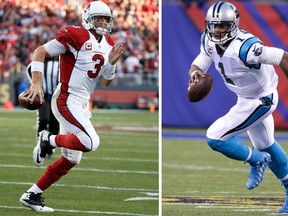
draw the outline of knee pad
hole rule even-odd
[[[92,139],[92,141],[91,150],[94,151],[97,149],[100,144],[100,139],[98,135],[96,134]]]
[[[81,151],[68,149],[66,148],[61,148],[61,152],[63,157],[64,157],[72,163],[76,165],[80,163],[82,157],[82,153],[84,152]]]

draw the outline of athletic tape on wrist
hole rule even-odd
[[[201,71],[197,69],[198,70],[194,70],[191,74],[190,77],[192,77],[195,73],[200,72],[201,72]]]
[[[107,80],[112,80],[115,76],[115,71],[116,65],[112,65],[108,62],[106,65],[105,69],[103,73],[103,77]]]
[[[31,72],[39,72],[43,73],[44,71],[44,63],[39,61],[32,61],[31,66]]]

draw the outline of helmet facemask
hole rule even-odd
[[[215,21],[206,21],[206,30],[209,40],[219,45],[223,45],[224,44],[230,40],[232,40],[236,35],[238,27],[235,23],[236,22],[226,21],[219,21],[221,22]],[[226,27],[226,30],[224,31],[215,32],[215,28],[217,28],[218,26],[221,30],[222,29]]]
[[[98,34],[102,35],[110,33],[112,31],[113,21],[112,17],[100,16],[90,16],[87,20],[89,23],[90,28],[95,30]],[[107,21],[102,21],[105,19]]]
[[[239,13],[236,7],[232,4],[228,2],[219,1],[214,4],[208,9],[205,20],[206,30],[209,40],[219,45],[223,45],[234,38],[235,38],[236,35],[239,28],[239,26],[238,28],[240,16],[239,18]],[[218,30],[216,32],[215,30],[218,26]],[[221,34],[218,32],[222,32]]]

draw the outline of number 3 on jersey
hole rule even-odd
[[[88,74],[87,72],[89,78],[96,78],[98,75],[100,71],[102,66],[103,66],[104,62],[104,58],[103,56],[99,54],[95,54],[92,58],[93,61],[96,62],[94,68],[95,70],[94,71],[90,70],[88,72]]]

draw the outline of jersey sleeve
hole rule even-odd
[[[72,47],[76,50],[79,51],[82,46],[89,38],[89,34],[87,30],[82,27],[78,26],[65,26],[58,34],[56,38],[56,40],[63,44],[65,47],[66,51],[69,51]]]
[[[262,41],[258,38],[256,37],[251,37],[247,39],[242,43],[242,44],[239,51],[239,57],[246,67],[251,68],[259,69],[261,64],[260,65],[259,56],[261,55],[263,47],[264,46]]]
[[[64,46],[67,52],[68,51],[70,50],[69,46],[70,44],[73,48],[73,44],[75,46],[74,42],[71,37],[68,33],[69,29],[69,27],[63,27],[65,28],[61,29],[56,38],[57,41],[64,45]]]
[[[66,51],[66,49],[64,45],[55,39],[52,40],[43,45],[45,49],[51,57],[52,56],[57,56],[65,53]]]
[[[253,37],[248,39],[242,44],[242,45],[240,49],[240,55],[239,53],[240,58],[245,65],[250,68],[254,68],[259,69],[262,62],[264,64],[279,65],[281,61],[284,52],[282,49],[271,47],[264,46],[264,45],[257,37]]]
[[[201,41],[200,54],[196,57],[192,63],[192,65],[196,65],[197,66],[205,73],[206,73],[210,66],[212,62],[212,60],[208,52],[207,47],[208,40],[206,36],[206,33],[204,32],[201,37]]]

